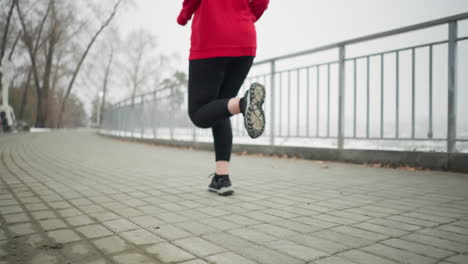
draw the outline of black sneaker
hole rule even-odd
[[[212,192],[216,192],[219,195],[224,196],[228,196],[233,194],[234,192],[228,175],[217,175],[213,173],[208,176],[211,177],[212,175],[212,180],[208,188],[208,190]]]
[[[264,86],[258,83],[253,83],[248,91],[247,89],[243,99],[244,101],[244,109],[242,109],[242,113],[244,116],[244,125],[248,133],[251,138],[257,138],[263,134],[265,127],[265,114],[262,108],[263,104],[265,100],[265,90]]]

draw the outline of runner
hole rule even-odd
[[[265,115],[262,107],[265,99],[265,87],[258,83],[253,83],[242,98],[236,97],[252,65],[256,52],[257,45],[255,24],[267,8],[269,0],[184,0],[182,9],[177,19],[179,25],[186,25],[193,15],[190,55],[189,59],[188,110],[189,117],[196,126],[202,128],[211,128],[213,134],[216,163],[216,169],[212,176],[209,190],[224,196],[234,194],[229,175],[229,165],[232,148],[232,131],[230,117],[242,113],[245,127],[250,137],[257,138],[263,134],[265,127]]]

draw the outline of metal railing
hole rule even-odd
[[[348,142],[365,141],[368,149],[379,143],[387,141],[391,145],[402,142],[422,142],[428,144],[444,144],[442,151],[457,152],[457,143],[468,143],[468,131],[460,131],[464,134],[457,137],[457,93],[458,43],[468,41],[468,37],[459,37],[458,30],[459,21],[468,19],[468,12],[411,26],[336,43],[300,52],[256,62],[240,93],[244,91],[253,82],[260,82],[266,85],[268,99],[265,105],[267,116],[267,126],[262,144],[280,145],[282,141],[293,139],[326,140],[330,145],[341,149],[354,147]],[[183,98],[175,98],[176,89],[164,88],[132,98],[126,99],[105,110],[102,131],[123,136],[159,138],[199,141],[211,141],[211,131],[195,128],[187,115],[187,89],[183,90]],[[346,57],[347,47],[370,42],[448,24],[447,39],[355,56]],[[335,52],[334,58],[298,67],[285,67],[279,71],[277,65],[294,59],[314,56],[326,52]],[[241,138],[248,137],[243,128],[242,116],[231,117],[234,135]],[[255,68],[262,68],[264,73],[254,75]],[[445,86],[439,79],[447,75]],[[426,76],[425,81],[420,81],[420,75]],[[425,83],[423,88],[417,82]],[[438,79],[438,85],[433,84]]]

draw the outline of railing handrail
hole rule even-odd
[[[361,37],[351,39],[321,46],[306,50],[288,54],[267,59],[259,61],[254,63],[254,65],[259,65],[269,63],[272,61],[277,61],[297,57],[328,50],[350,45],[382,38],[410,32],[428,28],[449,23],[449,22],[463,20],[468,19],[468,12],[460,14],[451,16],[429,21],[408,26],[400,28],[390,30]]]
[[[292,53],[263,60],[255,62],[253,65],[255,66],[273,62],[311,54],[328,50],[340,48],[341,47],[373,40],[405,33],[428,28],[449,23],[454,21],[458,21],[468,19],[468,12],[460,14],[441,18],[416,24],[373,34],[342,41],[321,46],[310,49]],[[162,87],[164,88],[159,88],[152,91],[136,95],[135,94],[135,98],[148,95],[165,90],[168,87]],[[112,108],[128,100],[132,100],[132,97],[128,97],[117,102],[111,105]]]

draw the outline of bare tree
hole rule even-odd
[[[42,88],[40,83],[38,67],[36,59],[36,50],[33,43],[34,42],[33,37],[29,31],[26,24],[24,17],[21,11],[20,4],[16,3],[16,8],[21,24],[23,32],[23,40],[25,44],[31,61],[31,65],[35,87],[36,87],[37,99],[37,110],[36,127],[44,127],[45,123],[44,122],[43,101],[43,97]],[[51,0],[48,5],[47,9],[39,25],[39,39],[42,32],[45,23],[48,17],[52,6],[54,5],[55,1]]]
[[[67,99],[72,89],[77,76],[83,63],[96,40],[103,31],[110,23],[114,17],[122,0],[118,0],[114,6],[112,12],[108,18],[102,25],[96,33],[92,38],[86,48],[77,65],[69,84],[64,98],[61,105],[57,124],[57,127],[62,127],[62,123],[63,113],[65,110]]]
[[[130,32],[127,36],[125,42],[125,51],[122,58],[125,83],[128,86],[132,100],[133,101],[136,95],[146,89],[150,88],[152,77],[157,67],[156,63],[157,59],[154,55],[157,45],[156,40],[152,33],[142,28]]]
[[[9,9],[3,34],[1,42],[0,51],[0,66],[2,65],[2,61],[6,51],[7,42],[7,38],[9,34],[9,32],[11,20],[16,3],[17,5],[17,0],[12,0],[11,3],[10,9]],[[0,91],[2,91],[3,87],[2,78],[2,74],[0,71]],[[2,99],[5,100],[5,99],[6,98]]]
[[[111,49],[109,57],[109,60],[107,64],[104,76],[103,90],[101,106],[99,107],[101,108],[100,113],[100,117],[99,119],[101,123],[103,119],[103,117],[104,109],[106,105],[106,99],[108,87],[109,76],[111,71],[111,67],[113,62],[114,53],[114,49]]]

